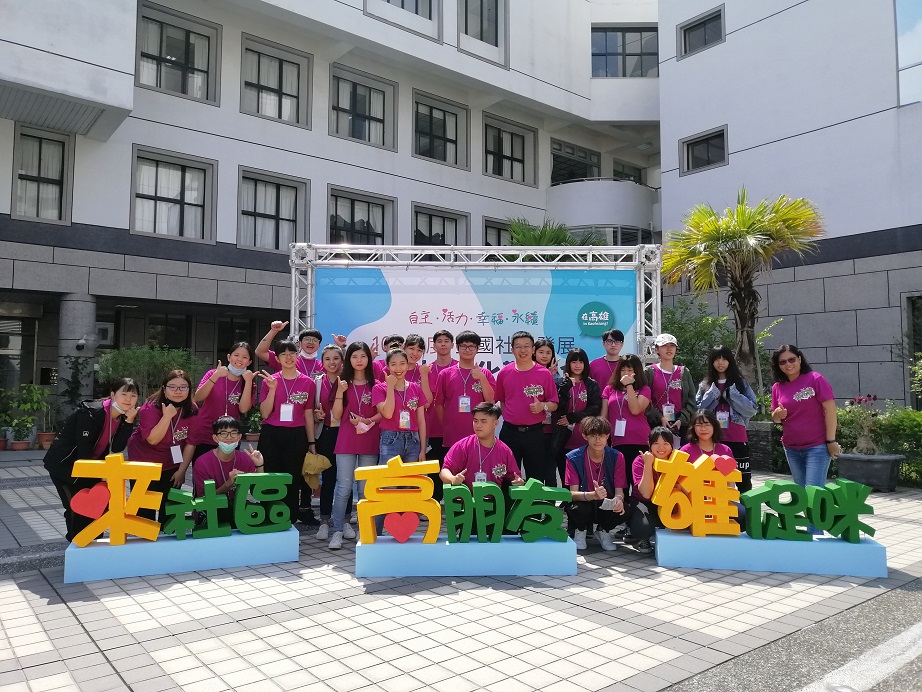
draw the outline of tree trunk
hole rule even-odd
[[[733,313],[737,329],[735,354],[741,374],[751,383],[756,381],[756,366],[757,348],[754,331],[759,308],[760,294],[751,286],[742,286],[731,284],[728,299],[728,305]]]

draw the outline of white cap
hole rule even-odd
[[[670,334],[666,333],[662,333],[656,337],[654,342],[654,346],[658,347],[663,346],[667,344],[673,344],[678,346],[678,343],[676,337]]]

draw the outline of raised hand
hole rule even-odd
[[[264,370],[259,373],[264,379],[269,391],[274,392],[279,381],[266,371]]]
[[[126,421],[130,423],[133,423],[140,409],[136,406],[132,406],[132,407],[126,410],[124,414]]]
[[[511,485],[516,486],[520,486],[525,484],[525,482],[521,477],[519,474],[515,474],[513,479],[510,483]]]
[[[228,374],[228,367],[224,366],[221,360],[218,360],[217,365],[214,372],[212,376],[214,378],[226,377]]]
[[[393,374],[388,374],[385,379],[385,381],[389,388],[395,388],[397,381],[397,377]]]
[[[634,376],[630,374],[624,374],[620,379],[620,383],[625,387],[634,383]]]
[[[162,404],[162,413],[163,417],[169,420],[175,417],[179,410],[172,404]]]
[[[642,453],[642,458],[645,465],[652,465],[655,459],[654,455],[649,451],[647,451]]]
[[[247,369],[242,375],[243,380],[249,385],[252,383],[257,374],[257,373],[251,370]]]
[[[333,341],[338,347],[345,348],[347,345],[347,339],[345,335],[332,334]]]
[[[544,404],[538,400],[537,394],[534,398],[534,402],[532,402],[529,406],[530,411],[535,414],[542,413]]]
[[[597,500],[604,500],[607,496],[607,491],[605,487],[600,485],[597,481],[593,480],[594,489],[594,493]]]
[[[337,386],[337,390],[339,394],[344,394],[348,389],[349,383],[344,380],[340,379]]]
[[[451,485],[460,485],[464,483],[465,479],[465,471],[463,468],[458,474],[454,475]]]
[[[264,459],[262,453],[257,450],[253,450],[252,446],[248,446],[244,451],[253,462],[255,466],[259,467],[264,464]]]
[[[779,405],[772,413],[773,418],[779,422],[784,420],[787,418],[788,412],[786,408],[782,405]]]
[[[279,321],[273,321],[270,326],[270,329],[275,332],[279,332],[286,327],[290,323],[287,321],[283,322]]]
[[[420,374],[421,378],[428,378],[429,374],[431,370],[431,364],[425,364],[420,367]]]
[[[471,376],[475,381],[479,381],[484,378],[484,374],[482,370],[479,366],[475,365],[471,368]]]

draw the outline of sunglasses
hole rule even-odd
[[[793,364],[797,362],[798,358],[799,357],[795,356],[790,358],[784,359],[779,358],[778,363],[781,366],[789,364]]]

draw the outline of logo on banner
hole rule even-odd
[[[601,336],[606,331],[613,328],[614,324],[614,317],[613,312],[610,307],[603,303],[595,301],[586,304],[579,310],[578,321],[582,335],[593,336]]]

